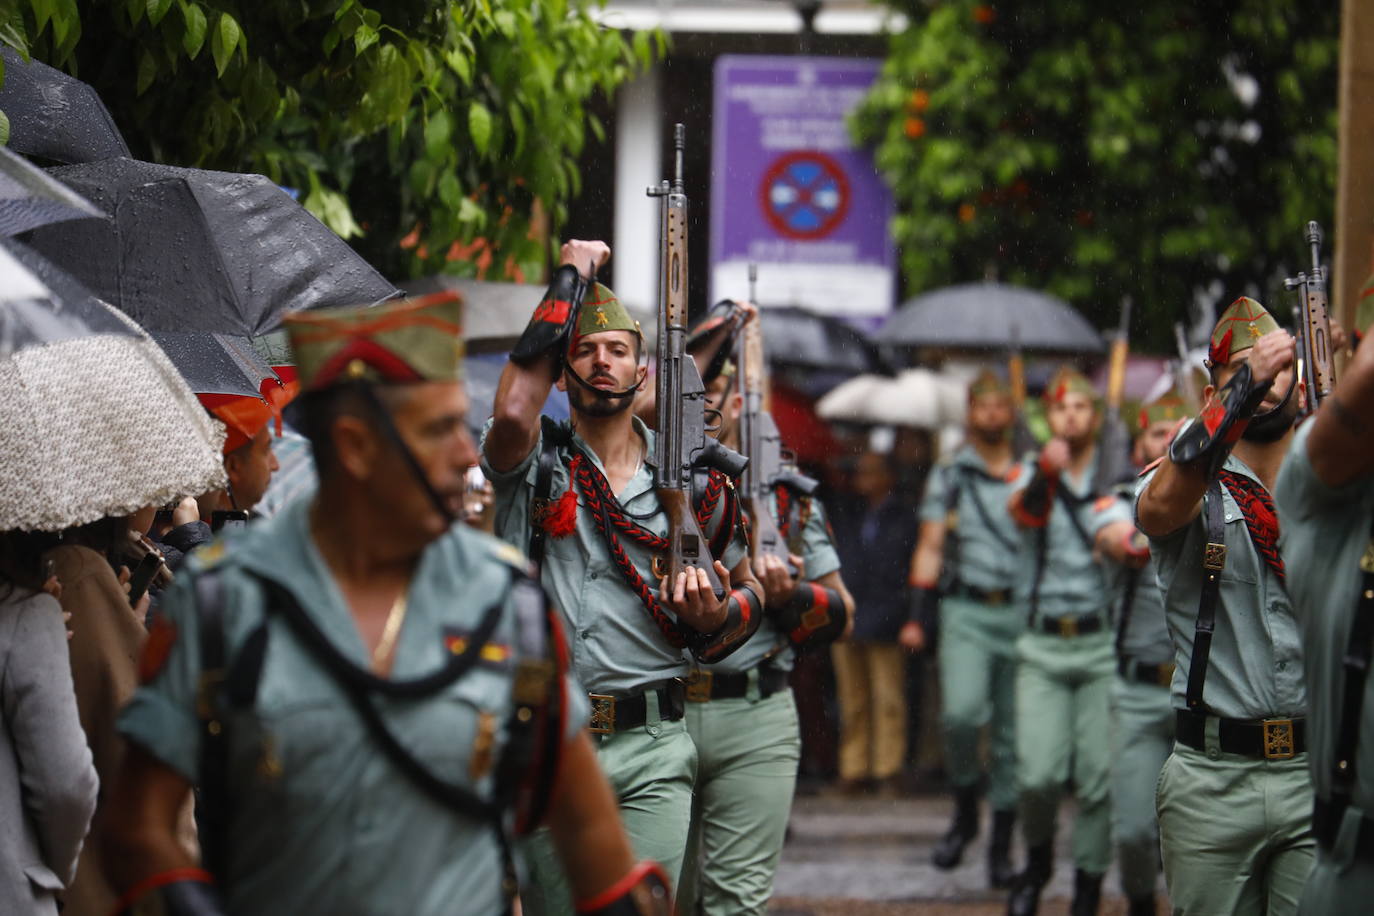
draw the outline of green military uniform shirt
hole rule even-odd
[[[1287,592],[1273,570],[1262,560],[1249,535],[1243,513],[1228,489],[1222,486],[1226,555],[1221,580],[1203,699],[1205,706],[1215,716],[1248,719],[1304,715],[1306,708],[1302,653],[1296,618]],[[1151,549],[1165,606],[1167,622],[1176,651],[1176,666],[1171,687],[1174,707],[1186,708],[1185,698],[1201,590],[1202,556],[1206,541],[1205,510],[1176,532],[1151,540]],[[1259,482],[1251,470],[1232,454],[1223,468]]]
[[[1282,521],[1282,549],[1289,566],[1288,586],[1301,631],[1307,662],[1306,684],[1311,697],[1308,714],[1308,743],[1312,780],[1319,797],[1331,798],[1331,779],[1345,683],[1343,659],[1361,586],[1361,560],[1370,544],[1371,517],[1374,513],[1374,476],[1367,475],[1339,488],[1328,487],[1315,476],[1307,451],[1310,422],[1298,432],[1276,482],[1275,495]],[[1374,678],[1368,678],[1365,685],[1352,805],[1374,817]]]
[[[493,914],[505,911],[500,849],[492,826],[446,808],[414,785],[380,749],[342,690],[278,614],[268,617],[257,576],[283,585],[336,648],[364,670],[371,662],[343,597],[309,532],[310,499],[300,499],[273,517],[196,554],[163,599],[162,612],[176,638],[162,668],[137,692],[118,723],[125,736],[195,784],[200,784],[201,724],[197,716],[200,635],[193,580],[210,566],[223,574],[226,659],[233,663],[246,639],[266,622],[267,646],[253,704],[227,711],[229,780],[227,875],[216,876],[230,913],[263,916],[322,913]],[[503,606],[499,623],[474,669],[434,696],[410,700],[376,699],[387,725],[409,752],[431,771],[484,797],[491,797],[495,766],[506,744],[518,647],[511,568],[525,563],[507,546],[460,524],[424,550],[411,581],[390,676],[399,681],[437,672],[495,602]],[[574,736],[587,720],[586,699],[569,680],[565,738]]]
[[[1119,654],[1145,664],[1154,665],[1167,663],[1173,660],[1174,650],[1166,618],[1163,594],[1159,588],[1156,561],[1153,554],[1144,566],[1136,572],[1129,614],[1124,621],[1118,613],[1119,639]],[[1134,503],[1146,483],[1142,480],[1122,489],[1119,494],[1128,511],[1133,511]],[[1124,567],[1118,567],[1118,593],[1123,597],[1130,574]]]
[[[687,656],[668,642],[616,565],[591,513],[579,504],[575,532],[564,537],[547,537],[541,581],[569,624],[574,670],[586,690],[597,694],[628,695],[688,675]],[[543,440],[542,428],[538,443],[516,467],[506,471],[493,470],[483,454],[482,470],[493,483],[495,531],[500,537],[524,550],[531,531],[530,507]],[[617,496],[625,514],[660,537],[669,529],[654,487],[655,434],[636,417],[633,427],[646,441],[644,463]],[[657,594],[658,582],[651,576],[651,551],[623,534],[619,541],[644,580]],[[551,495],[556,498],[569,488],[568,448],[561,446],[552,473]],[[721,561],[730,570],[746,555],[742,537],[735,532]],[[719,525],[726,523],[724,499],[719,501],[704,532],[709,540]],[[605,468],[593,452],[574,431],[570,438],[604,476]]]
[[[958,566],[955,575],[958,582],[985,591],[1009,590],[1017,575],[1021,536],[1006,508],[1023,468],[1016,464],[1004,479],[992,476],[982,458],[972,446],[966,445],[933,469],[927,483],[919,514],[922,522],[937,522],[948,526],[945,557],[957,556]],[[954,519],[950,520],[950,496],[956,484],[960,490],[953,508]],[[957,537],[957,547],[951,539]]]
[[[1080,501],[1071,511],[1059,494],[1053,495],[1048,523],[1044,529],[1023,529],[1016,589],[1017,602],[1028,611],[1033,627],[1038,627],[1042,618],[1077,617],[1108,613],[1114,599],[1107,568],[1095,556],[1093,539],[1101,529],[1117,521],[1130,521],[1130,510],[1118,499],[1108,496],[1090,499],[1094,469],[1090,466],[1077,482],[1067,471],[1060,475],[1059,485]],[[1035,472],[1035,463],[1027,461],[1013,486],[1013,492],[1024,489]]]
[[[771,666],[783,670],[791,670],[795,660],[795,653],[786,635],[779,630],[771,615],[766,613],[759,628],[748,642],[722,661],[712,665],[701,665],[702,669],[714,672],[738,672],[751,670],[767,657]],[[797,519],[802,522],[800,535],[795,539],[800,550],[793,550],[804,560],[804,573],[807,581],[814,581],[841,568],[840,560],[832,542],[823,507],[819,500],[807,497],[807,507]],[[781,524],[776,498],[767,501],[770,514],[776,524]]]

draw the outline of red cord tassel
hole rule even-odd
[[[543,527],[548,535],[555,538],[561,538],[573,533],[576,528],[578,502],[572,479],[570,475],[568,488],[557,500],[550,504],[543,517]]]

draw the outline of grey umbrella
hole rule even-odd
[[[31,230],[39,226],[74,219],[107,218],[103,212],[56,179],[6,148],[0,147],[0,236],[11,237]]]
[[[177,332],[155,331],[150,333],[195,394],[261,397],[263,381],[276,383],[279,377],[261,357],[247,338],[204,332]]]
[[[897,346],[987,350],[1007,350],[1018,346],[1021,350],[1076,354],[1096,354],[1104,351],[1103,339],[1090,323],[1066,303],[1050,295],[1026,288],[994,283],[953,285],[911,298],[889,318],[875,336],[876,341]]]
[[[373,303],[399,294],[396,289],[334,233],[264,176],[182,168],[120,158],[49,170],[113,217],[109,222],[82,221],[42,227],[32,232],[30,243],[149,330],[216,332],[250,338],[275,329],[286,312],[302,309]]]
[[[131,154],[106,107],[92,87],[56,69],[36,61],[26,61],[13,49],[6,47],[0,50],[4,68],[4,79],[0,91],[0,108],[10,121],[9,147],[18,153],[59,163],[79,163]]]
[[[7,238],[0,238],[0,251],[5,254],[0,263],[0,321],[0,355],[22,348],[99,334],[139,337],[139,331],[76,281],[23,243]]]

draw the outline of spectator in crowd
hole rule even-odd
[[[894,497],[896,474],[888,456],[868,450],[859,457],[853,477],[854,500],[837,506],[833,521],[835,541],[855,603],[852,640],[831,646],[840,713],[839,790],[846,793],[868,788],[895,792],[904,761],[906,744],[905,657],[896,637],[906,617],[906,586],[908,562],[918,537],[917,516]]]
[[[58,602],[43,590],[40,554],[43,540],[28,533],[0,532],[0,912],[10,916],[55,916],[59,909],[58,896],[74,877],[80,852],[96,803],[97,777],[80,723],[69,667],[66,633]]]

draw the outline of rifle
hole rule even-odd
[[[1124,392],[1126,366],[1129,349],[1129,325],[1132,303],[1130,296],[1122,299],[1119,327],[1111,345],[1106,398],[1106,410],[1099,436],[1096,474],[1094,480],[1094,491],[1099,494],[1106,492],[1127,474],[1129,461],[1130,436],[1121,417],[1121,408]]]
[[[1325,270],[1322,265],[1320,248],[1323,237],[1320,225],[1314,221],[1309,221],[1305,238],[1309,247],[1312,265],[1310,273],[1300,272],[1296,277],[1285,279],[1285,289],[1298,289],[1298,302],[1294,309],[1298,338],[1299,380],[1306,382],[1307,400],[1306,413],[1313,413],[1334,387],[1335,378],[1330,346],[1330,330]]]
[[[690,567],[704,569],[717,599],[726,595],[714,568],[709,546],[696,521],[691,498],[694,466],[708,466],[735,477],[744,470],[744,458],[707,436],[705,412],[706,391],[696,364],[686,350],[688,295],[687,199],[682,178],[686,128],[680,123],[675,125],[674,178],[647,189],[647,195],[660,199],[660,284],[658,318],[656,393],[658,427],[655,445],[655,487],[669,524],[666,553],[654,558],[653,575],[667,578],[671,587],[679,573]]]
[[[765,387],[762,332],[756,319],[745,326],[737,344],[737,370],[743,404],[740,420],[740,446],[749,463],[741,479],[741,492],[752,527],[751,560],[772,554],[786,563],[789,551],[768,508],[773,486],[783,469],[781,439],[775,423],[764,407]]]
[[[1178,356],[1175,368],[1175,382],[1179,392],[1187,402],[1190,410],[1198,410],[1201,403],[1200,393],[1197,389],[1196,381],[1190,359],[1185,329],[1183,323],[1177,321],[1174,325],[1174,334]]]

